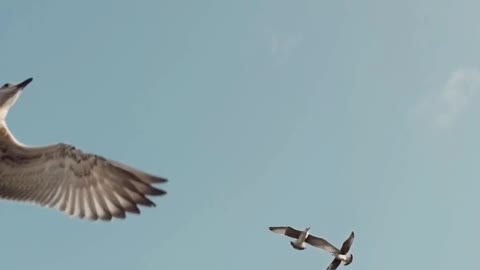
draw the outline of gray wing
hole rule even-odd
[[[335,258],[327,268],[326,270],[333,270],[337,269],[341,262],[341,260]]]
[[[337,254],[339,251],[339,250],[327,241],[325,239],[321,238],[311,235],[310,235],[306,238],[305,242],[315,247],[320,248],[328,252],[333,254]]]
[[[71,216],[93,220],[110,220],[114,218],[125,218],[127,212],[140,214],[139,205],[154,207],[155,205],[146,195],[157,196],[167,194],[164,190],[156,188],[151,184],[168,182],[166,179],[148,174],[115,161],[109,160],[97,155],[85,153],[72,146],[64,144],[59,144],[51,146],[32,148],[8,149],[0,149],[0,198],[11,200],[27,202],[50,208],[54,208]]]
[[[349,251],[352,244],[353,244],[354,236],[354,232],[352,231],[347,240],[343,243],[341,248],[340,250],[341,254],[345,254]]]
[[[269,230],[276,233],[285,235],[289,237],[297,239],[300,236],[301,232],[291,227],[285,226],[281,226],[279,227],[269,227]]]

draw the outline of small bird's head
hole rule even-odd
[[[0,120],[5,120],[9,110],[15,103],[22,91],[33,79],[34,78],[30,78],[18,84],[13,84],[7,83],[0,87]]]
[[[350,255],[346,258],[348,259],[346,260],[344,265],[346,266],[352,263],[353,259],[353,255],[352,254],[348,254]]]
[[[307,232],[309,232],[311,228],[312,227],[308,227],[304,230]]]

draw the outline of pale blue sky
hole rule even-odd
[[[142,215],[110,223],[95,223],[72,219],[56,211],[2,201],[0,205],[2,268],[11,269],[83,270],[88,269],[172,269],[242,270],[247,269],[325,269],[333,258],[313,247],[301,252],[292,249],[288,239],[267,231],[268,226],[291,225],[300,229],[311,226],[313,232],[339,246],[353,229],[357,234],[352,249],[355,261],[344,269],[358,270],[443,269],[475,269],[477,253],[480,179],[480,129],[478,124],[480,96],[480,3],[476,1],[375,1],[371,0],[297,1],[122,1],[32,1],[2,0],[0,11],[0,71],[2,84],[35,77],[7,118],[12,131],[23,143],[37,145],[62,141],[168,178],[167,196],[155,199],[158,208],[144,209]]]

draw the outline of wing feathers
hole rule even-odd
[[[282,234],[289,237],[297,239],[300,236],[301,232],[291,227],[287,226],[278,226],[274,227],[269,227],[269,229],[273,232],[280,234]]]
[[[70,190],[70,195],[69,199],[67,203],[67,207],[66,210],[69,215],[73,215],[75,209],[76,199],[76,188],[72,185],[70,185],[69,192]]]
[[[130,190],[126,190],[133,200],[138,204],[145,206],[150,206],[154,207],[155,205],[153,202],[148,199],[142,194],[138,192],[135,192]]]
[[[84,200],[85,208],[85,215],[87,219],[93,220],[97,220],[98,218],[98,216],[96,212],[94,198],[93,200],[93,195],[88,191],[89,187],[88,186],[83,189]]]
[[[115,190],[115,194],[118,200],[121,207],[121,208],[125,209],[125,211],[133,213],[138,214],[141,212],[135,204],[135,202],[129,194],[121,187],[117,187]]]
[[[307,243],[313,246],[324,250],[332,254],[335,254],[339,252],[339,250],[326,240],[322,238],[317,237],[312,235],[309,235],[306,240]]]
[[[333,270],[337,269],[341,262],[341,260],[335,258],[327,268],[326,270]]]
[[[111,165],[117,168],[121,169],[126,173],[131,175],[130,177],[134,179],[137,178],[146,183],[147,184],[166,183],[168,180],[164,178],[156,176],[143,172],[140,171],[134,168],[118,162],[110,160]],[[136,177],[132,176],[136,174]]]
[[[112,218],[112,214],[108,211],[108,207],[105,201],[106,198],[100,194],[100,190],[99,191],[98,187],[91,187],[91,192],[93,193],[96,204],[96,209],[100,219],[105,220],[111,220]]]
[[[58,186],[54,196],[50,203],[49,202],[48,207],[54,207],[58,209],[60,209],[59,205],[63,196],[64,192],[64,188],[62,186]]]
[[[78,189],[77,188],[76,195],[75,208],[73,214],[71,215],[77,216],[80,218],[84,218],[85,216],[84,201],[83,192],[84,188],[82,187]]]
[[[352,231],[348,238],[344,242],[340,250],[343,254],[346,254],[350,249],[353,243],[354,237],[354,232]]]
[[[63,195],[60,201],[58,202],[60,203],[59,210],[63,212],[65,212],[66,211],[67,203],[69,199],[70,187],[70,185],[66,185],[64,190]]]
[[[0,154],[0,198],[19,201],[28,201],[44,207],[55,208],[71,216],[93,220],[110,220],[114,217],[122,219],[126,217],[126,212],[140,214],[139,205],[148,206],[156,206],[147,196],[161,196],[167,193],[163,190],[155,187],[151,184],[166,183],[167,179],[148,174],[118,162],[109,160],[99,156],[82,152],[74,147],[64,144],[60,144],[51,146],[39,148],[8,149]]]

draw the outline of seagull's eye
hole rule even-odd
[[[7,83],[3,85],[2,88],[6,88],[11,86],[9,85],[11,84]]]

